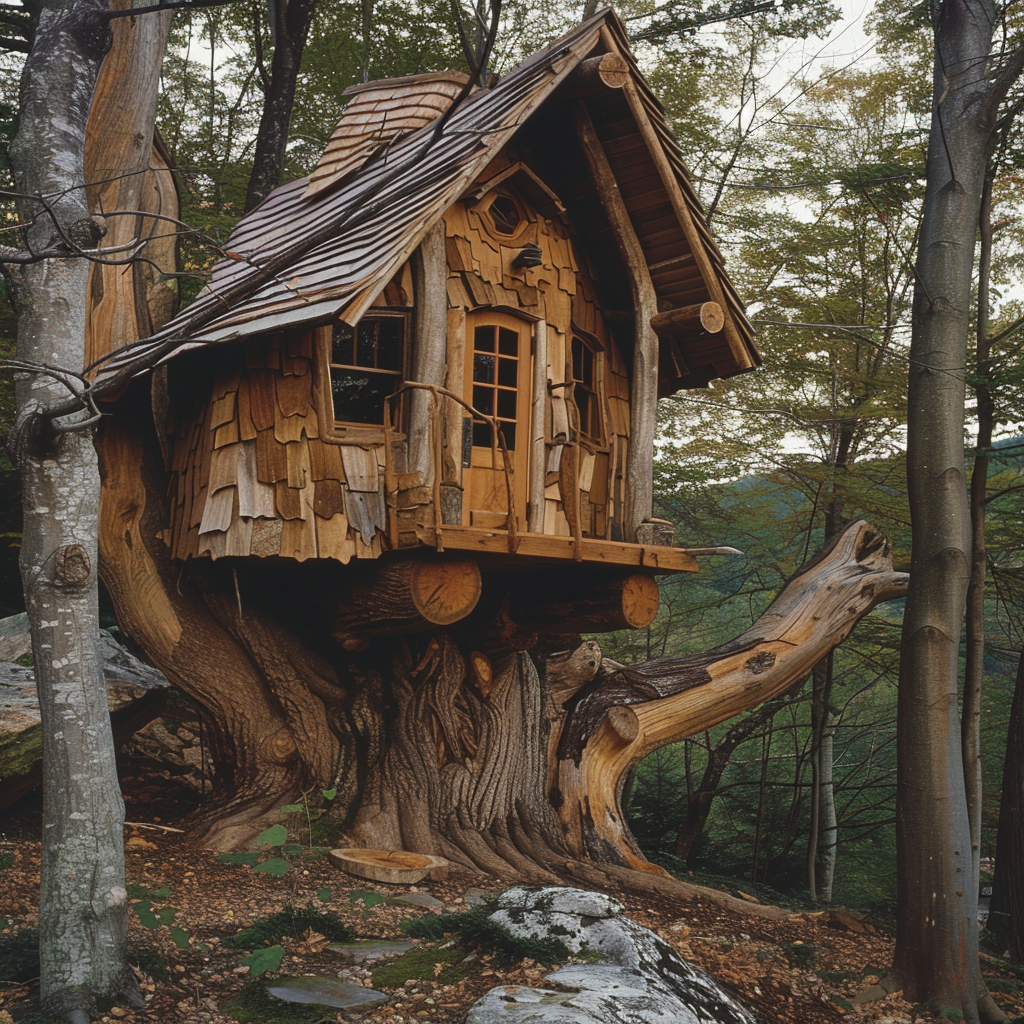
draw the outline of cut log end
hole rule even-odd
[[[478,564],[470,561],[416,563],[410,581],[411,595],[416,608],[426,621],[439,625],[447,625],[460,620],[468,615],[476,605],[481,593],[482,583]]]
[[[710,301],[661,312],[651,318],[651,326],[660,337],[689,332],[705,332],[709,334],[716,334],[722,331],[725,322],[724,311],[718,302]]]
[[[337,866],[356,877],[393,884],[413,884],[427,877],[442,881],[448,875],[449,863],[444,857],[411,853],[405,851],[353,848],[340,848],[329,851],[328,858]]]

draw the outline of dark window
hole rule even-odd
[[[580,415],[580,431],[582,435],[597,443],[601,443],[601,423],[597,376],[597,354],[588,342],[575,335],[572,340],[572,376],[574,384],[573,397]]]
[[[498,194],[493,200],[487,209],[496,232],[509,236],[513,236],[519,231],[524,219],[518,203],[510,196]]]
[[[405,346],[406,316],[396,315],[365,316],[355,328],[343,323],[335,323],[332,334],[329,372],[334,416],[337,421],[364,424],[384,424],[384,400],[394,392],[401,378]]]
[[[494,325],[483,325],[475,328],[473,347],[473,406],[481,414],[492,416],[496,413],[500,428],[510,451],[515,449],[518,390],[519,333],[511,329]],[[473,423],[473,446],[490,447],[492,442],[492,431],[489,423]]]

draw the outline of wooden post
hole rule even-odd
[[[658,338],[650,323],[658,313],[656,295],[644,255],[605,152],[585,106],[581,102],[577,109],[577,132],[619,249],[629,274],[635,314],[635,336],[630,415],[630,434],[626,464],[627,489],[622,527],[624,540],[634,541],[638,525],[651,515],[653,506],[653,457],[657,404]]]
[[[543,533],[545,494],[546,457],[547,355],[547,322],[542,319],[534,324],[534,350],[532,399],[528,515],[527,532]]]
[[[462,525],[462,481],[463,475],[462,456],[462,442],[464,411],[458,403],[450,400],[442,400],[445,440],[442,458],[445,469],[442,481],[442,523],[449,525]],[[455,308],[447,310],[447,362],[445,388],[455,394],[462,394],[464,386],[466,317],[464,308]]]
[[[447,298],[446,285],[447,267],[443,223],[429,230],[413,255],[412,268],[416,313],[411,368],[412,379],[420,383],[445,386],[447,348]],[[431,486],[441,468],[433,465],[433,452],[431,414],[433,403],[429,393],[421,389],[414,389],[409,397],[408,472],[416,474],[418,486]],[[441,428],[439,422],[433,425],[435,430]]]

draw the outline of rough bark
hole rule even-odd
[[[284,166],[289,128],[297,80],[310,25],[319,0],[279,0],[271,6],[273,49],[269,77],[264,73],[264,101],[254,157],[245,203],[245,213],[257,206],[280,182]]]
[[[40,915],[41,1002],[46,1013],[85,1021],[101,999],[142,1003],[125,955],[127,896],[124,883],[123,818],[99,647],[95,527],[101,488],[90,430],[59,430],[81,425],[82,413],[51,423],[45,411],[66,398],[66,390],[47,375],[23,375],[16,387],[24,519],[21,570],[37,670],[45,770]],[[77,247],[92,248],[100,235],[85,202],[83,156],[91,97],[110,37],[96,1],[42,3],[34,43],[23,73],[19,129],[12,156],[28,250],[63,250],[66,256],[24,266],[16,278],[19,311],[18,354],[21,359],[79,370],[83,366],[88,263],[75,255]],[[47,209],[30,196],[53,196]]]
[[[973,869],[957,702],[959,647],[970,561],[970,539],[963,445],[965,362],[975,238],[991,129],[985,114],[992,89],[986,70],[995,15],[994,5],[983,0],[947,0],[938,8],[935,28],[934,107],[927,165],[927,184],[916,270],[908,397],[908,482],[912,519],[911,583],[904,620],[898,706],[897,848],[898,863],[898,917],[895,967],[910,1000],[954,1009],[967,1020],[1005,1019],[987,994],[978,966],[977,877]]]
[[[1007,734],[1006,754],[1004,764],[996,856],[996,865],[988,926],[1000,946],[1014,963],[1024,964],[1024,747],[1020,740],[1024,733],[1024,652],[1021,652]]]

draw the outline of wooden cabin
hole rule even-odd
[[[126,379],[156,368],[154,410],[170,477],[171,511],[164,539],[177,559],[390,560],[420,550],[442,553],[449,564],[504,571],[576,563],[628,567],[633,576],[695,569],[693,557],[673,544],[672,526],[651,518],[653,449],[657,398],[755,368],[759,362],[750,327],[728,277],[660,108],[636,67],[620,20],[604,11],[486,88],[470,88],[460,73],[429,74],[356,86],[319,164],[309,177],[283,185],[239,223],[202,294],[155,337],[113,355],[100,376]]]

